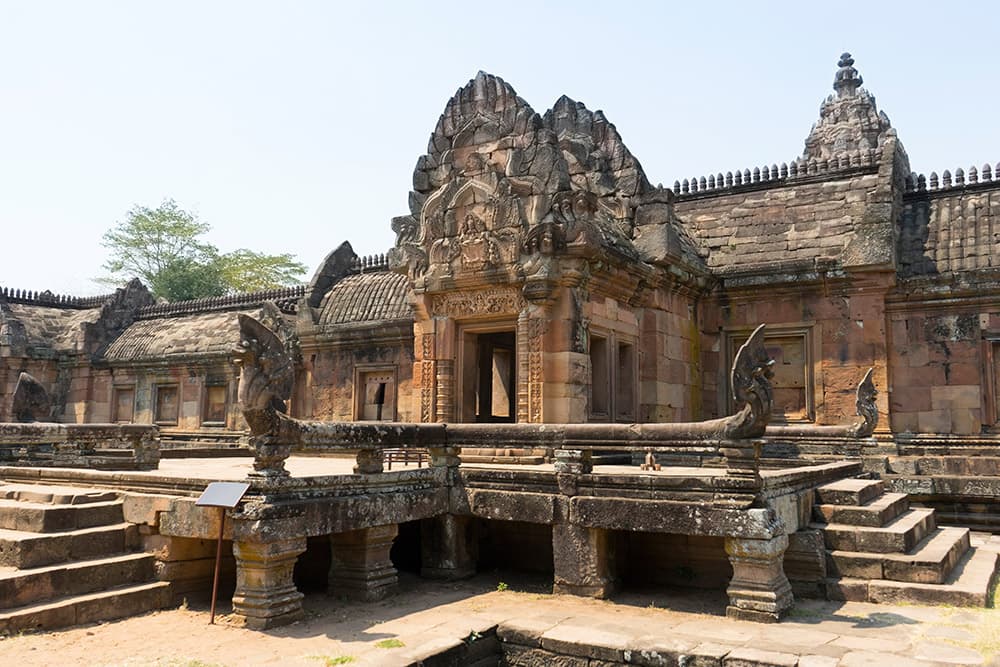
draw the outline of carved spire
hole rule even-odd
[[[849,53],[844,53],[840,59],[833,86],[836,94],[828,97],[821,106],[819,119],[813,127],[805,142],[804,157],[806,161],[834,160],[833,164],[840,165],[840,158],[858,152],[862,156],[881,147],[891,129],[891,124],[887,116],[878,110],[874,96],[861,87],[863,80],[854,66],[854,61]],[[849,166],[855,166],[852,159]]]
[[[863,79],[859,74],[857,69],[853,67],[854,61],[850,53],[845,52],[840,57],[838,64],[839,69],[836,74],[833,86],[839,97],[854,95],[858,89],[863,83]]]

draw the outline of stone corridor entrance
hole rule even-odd
[[[512,423],[516,421],[516,371],[517,363],[515,331],[510,330],[484,332],[478,331],[467,331],[463,333],[462,398],[462,421],[482,423]]]

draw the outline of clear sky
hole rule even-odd
[[[0,285],[83,295],[108,291],[94,282],[107,255],[100,237],[135,204],[154,206],[170,197],[214,227],[209,239],[225,252],[243,246],[259,251],[293,253],[312,270],[344,239],[360,254],[383,252],[394,243],[389,218],[406,213],[412,169],[449,97],[481,69],[503,77],[541,114],[563,93],[607,113],[654,183],[792,160],[797,156],[831,86],[839,53],[850,50],[866,85],[897,129],[916,172],[928,172],[1000,161],[999,2],[843,2],[541,2],[223,2],[60,2],[0,0]]]

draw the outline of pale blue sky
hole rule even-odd
[[[101,275],[105,253],[99,237],[135,203],[154,206],[169,196],[213,226],[210,239],[224,251],[243,246],[266,252],[292,252],[313,270],[327,253],[346,238],[361,254],[386,251],[394,241],[389,218],[406,213],[412,168],[449,97],[481,68],[504,78],[541,114],[563,93],[607,114],[654,183],[790,160],[797,156],[831,84],[840,52],[851,51],[868,88],[898,130],[916,171],[927,172],[1000,161],[999,3],[570,2],[445,3],[223,2],[0,2],[0,285],[81,294],[106,291],[88,279]]]

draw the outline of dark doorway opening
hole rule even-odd
[[[465,361],[464,382],[467,392],[463,402],[466,420],[482,423],[513,423],[516,419],[516,337],[513,331],[467,333],[465,339]]]
[[[480,573],[491,573],[497,577],[498,585],[503,584],[513,590],[550,593],[554,574],[552,540],[552,531],[549,525],[524,522],[479,519],[476,526],[476,533],[479,541],[477,569]]]
[[[397,570],[401,572],[407,572],[420,575],[421,566],[421,520],[405,522],[398,525],[398,532],[390,551],[390,559]]]
[[[293,580],[297,588],[304,593],[313,592],[323,592],[327,591],[329,573],[331,565],[331,550],[330,539],[328,535],[307,538],[307,547],[305,552],[299,555],[296,561],[293,574]]]

